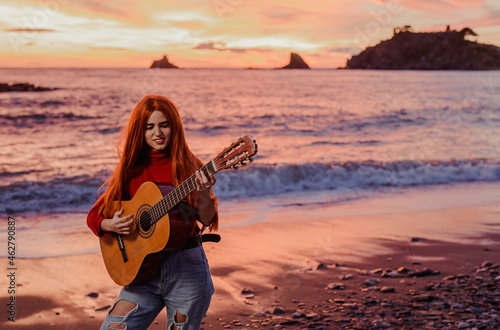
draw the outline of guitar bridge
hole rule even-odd
[[[128,262],[129,260],[125,247],[123,239],[121,235],[115,233],[115,237],[116,237],[120,252],[121,252],[124,263]]]

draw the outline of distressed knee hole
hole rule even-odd
[[[129,301],[125,300],[122,299],[117,302],[110,311],[108,315],[121,316],[125,316],[136,308],[137,308],[137,304],[133,303]],[[120,329],[124,329],[122,328],[117,328]]]
[[[171,329],[173,330],[175,330],[182,329],[176,325],[179,324],[181,324],[187,322],[187,315],[186,315],[182,313],[178,310],[176,310],[176,314],[174,316],[174,324],[172,324]]]
[[[177,309],[176,314],[174,317],[175,322],[178,323],[182,323],[186,322],[187,318],[187,316],[183,314],[178,310]]]

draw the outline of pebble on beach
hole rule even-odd
[[[296,310],[289,311],[275,302],[269,311],[252,314],[248,322],[241,321],[249,328],[324,329],[479,329],[491,330],[500,328],[500,282],[499,265],[487,260],[470,273],[458,273],[445,276],[440,279],[434,278],[439,271],[426,268],[419,270],[411,270],[401,267],[395,270],[381,269],[360,272],[361,277],[376,274],[382,278],[384,273],[408,274],[406,277],[385,277],[383,287],[380,280],[372,277],[365,280],[357,278],[358,290],[354,285],[348,289],[340,282],[329,283],[325,287],[335,297],[310,305],[295,299],[290,300],[296,305]],[[226,324],[225,328],[240,327],[240,324]],[[358,277],[352,276],[351,281]],[[344,279],[343,274],[338,277]]]

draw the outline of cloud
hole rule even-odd
[[[363,51],[363,49],[354,45],[347,45],[347,44],[344,46],[334,47],[326,49],[326,51],[334,53],[348,54],[353,55],[357,55]]]
[[[185,29],[195,30],[197,29],[201,29],[205,28],[206,25],[202,22],[198,21],[185,21],[181,22],[176,22],[172,23],[173,26]]]
[[[96,51],[126,51],[130,50],[128,48],[120,47],[110,47],[102,46],[100,47],[89,47],[89,50]]]
[[[488,3],[488,1],[486,0],[446,0],[443,2],[446,2],[452,5],[454,5],[458,7],[468,7],[466,8],[475,7],[479,7],[484,5]]]
[[[194,47],[192,48],[194,49],[211,50],[224,51],[227,49],[223,48],[216,48],[215,45],[222,45],[222,47],[225,47],[225,44],[221,42],[213,43],[215,42],[210,42],[206,43],[201,43]]]
[[[139,3],[133,0],[108,1],[96,0],[81,0],[72,4],[76,8],[80,8],[101,15],[109,16],[117,18],[132,19],[137,19],[140,14],[138,7]]]
[[[279,24],[277,25],[285,24],[287,25],[294,22],[300,21],[309,16],[310,11],[304,8],[299,8],[293,7],[289,5],[271,5],[264,8],[259,13],[263,20],[261,20],[269,24]]]
[[[4,29],[4,31],[9,32],[30,32],[34,33],[41,32],[55,32],[57,31],[53,29],[41,28],[10,28],[8,29]]]
[[[485,4],[485,0],[436,0],[404,1],[398,0],[399,1],[391,0],[395,3],[400,2],[403,7],[410,9],[419,11],[425,15],[435,15],[442,18],[451,19],[462,16],[460,14],[475,15],[479,12],[476,10]]]
[[[227,48],[225,43],[223,42],[208,42],[206,43],[200,43],[196,46],[191,49],[198,50],[209,50],[225,52],[226,51],[237,53],[256,52],[267,52],[272,50],[270,50],[259,48]]]

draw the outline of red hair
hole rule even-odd
[[[107,186],[105,192],[99,197],[104,201],[99,211],[105,218],[112,218],[118,209],[116,201],[121,202],[128,190],[128,186],[133,174],[141,169],[146,163],[148,159],[149,146],[145,140],[146,129],[149,118],[154,111],[161,111],[166,117],[172,130],[169,145],[163,152],[169,153],[172,160],[172,184],[176,186],[183,182],[203,166],[201,160],[191,152],[187,144],[182,123],[178,109],[167,97],[156,95],[147,95],[142,98],[133,109],[128,125],[123,129],[118,152],[120,160],[113,174],[102,186]],[[196,191],[188,195],[188,201],[192,206],[197,199]],[[218,216],[209,226],[210,230],[216,230],[218,226]]]

